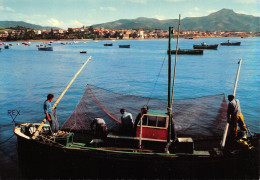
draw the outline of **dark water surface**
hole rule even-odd
[[[54,52],[37,51],[36,45],[41,42],[32,42],[30,46],[18,45],[14,44],[7,50],[1,46],[0,59],[0,153],[0,178],[20,177],[17,164],[16,137],[12,137],[14,124],[7,110],[20,110],[20,115],[14,120],[18,123],[31,122],[40,122],[44,119],[43,108],[43,103],[48,93],[53,93],[55,97],[54,102],[66,86],[89,56],[93,58],[85,67],[58,105],[58,120],[61,125],[69,116],[76,106],[87,84],[95,85],[118,93],[149,97],[167,99],[167,51],[168,40],[164,40],[132,40],[110,41],[92,41],[75,43],[63,45],[57,42],[53,43]],[[241,46],[219,46],[218,50],[204,50],[204,55],[190,56],[183,55],[178,57],[174,96],[177,99],[196,97],[225,93],[225,95],[232,94],[238,65],[238,59],[243,59],[236,95],[240,101],[245,121],[251,132],[259,132],[260,101],[260,65],[259,56],[260,38],[229,38],[231,42],[241,41]],[[227,38],[213,38],[211,39],[180,39],[179,48],[191,49],[193,44],[198,44],[204,41],[208,44],[216,44],[227,41]],[[131,44],[131,49],[120,49],[117,45],[126,45]],[[164,59],[165,62],[155,87],[154,86]],[[104,47],[103,43],[113,43],[113,47]],[[175,48],[176,39],[172,43],[172,48]],[[79,54],[83,50],[89,52],[86,54]],[[172,60],[176,57],[172,54]]]

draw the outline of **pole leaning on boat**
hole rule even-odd
[[[55,109],[58,104],[68,89],[74,81],[85,66],[91,59],[91,55],[86,61],[75,75],[73,78],[61,94],[57,100],[54,104],[52,108],[53,109]],[[35,139],[39,134],[39,133],[41,130],[43,126],[47,120],[45,117],[44,119],[38,128],[35,132],[33,136],[32,135],[32,139]]]
[[[174,71],[173,80],[172,91],[171,88],[171,52],[171,46],[170,42],[171,38],[171,32],[173,29],[173,27],[169,27],[169,36],[168,59],[168,94],[168,107],[169,121],[168,132],[168,136],[167,143],[166,152],[168,152],[168,149],[171,141],[172,131],[172,114],[173,96],[174,90],[175,78],[176,70],[177,60],[178,48],[178,44],[180,29],[180,19],[181,15],[179,15],[178,31],[176,47],[175,62],[174,67]],[[175,130],[174,131],[175,133]]]
[[[240,59],[238,63],[238,68],[235,82],[233,92],[233,96],[235,97],[237,85],[240,72],[241,65],[242,63],[242,59]],[[229,123],[227,121],[223,136],[221,143],[221,148],[224,149],[226,140],[229,127]]]

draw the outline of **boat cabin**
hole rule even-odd
[[[144,140],[161,141],[166,142],[167,140],[168,134],[168,130],[169,116],[165,113],[159,112],[161,113],[156,112],[152,112],[150,111],[146,113],[148,114],[144,114],[137,125],[136,136],[136,138]]]

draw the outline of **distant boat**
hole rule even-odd
[[[0,52],[1,50],[3,48],[0,48]]]
[[[18,46],[21,44],[17,43]]]
[[[41,46],[37,44],[36,47],[40,47]]]
[[[3,48],[8,49],[9,49],[9,46],[7,45]]]
[[[208,45],[204,42],[202,43],[200,44],[202,45],[193,45],[193,48],[196,49],[215,49],[215,51],[218,47],[218,44]]]
[[[203,54],[203,50],[199,50],[187,49],[179,49],[178,51],[178,55],[186,55],[184,54],[189,55],[202,55]],[[176,50],[171,50],[171,54],[176,54]]]
[[[130,45],[119,45],[119,48],[130,48]]]
[[[53,51],[53,48],[51,47],[39,47],[38,50],[41,51]]]
[[[61,44],[64,45],[66,44],[62,42]]]
[[[232,44],[229,40],[225,43],[219,43],[223,46],[240,46],[241,42],[233,42]]]
[[[87,53],[87,51],[80,51],[80,53]]]
[[[104,44],[104,46],[113,46],[113,44],[111,43],[109,44]]]
[[[12,46],[12,44],[9,44],[9,46]]]

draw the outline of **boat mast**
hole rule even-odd
[[[167,144],[169,144],[171,140],[171,111],[172,113],[171,104],[171,35],[173,27],[169,27],[169,34],[168,51],[168,106],[167,110],[168,112],[169,118],[168,133]],[[167,150],[168,152],[168,149]]]
[[[233,91],[233,96],[235,97],[237,85],[240,72],[242,61],[242,60],[241,58],[238,62],[238,66],[236,78]],[[223,136],[221,143],[221,149],[224,149],[227,135],[229,127],[229,123],[227,121]]]
[[[54,104],[52,108],[53,109],[55,109],[58,104],[68,89],[74,81],[85,66],[89,61],[90,59],[91,61],[91,55],[86,61],[75,75],[73,78],[62,93]],[[33,139],[35,139],[39,134],[39,133],[41,130],[43,126],[47,120],[45,117],[44,119],[38,128],[35,132],[32,138]]]
[[[172,113],[173,97],[174,89],[175,79],[176,69],[177,61],[178,47],[178,43],[180,31],[180,18],[181,16],[179,15],[178,31],[176,47],[175,61],[174,68],[174,74],[173,79],[172,92],[171,89],[171,53],[170,46],[171,34],[173,27],[169,27],[169,45],[168,50],[169,48],[168,59],[168,107],[169,123],[168,130],[167,149],[169,145],[171,140],[172,126]]]

